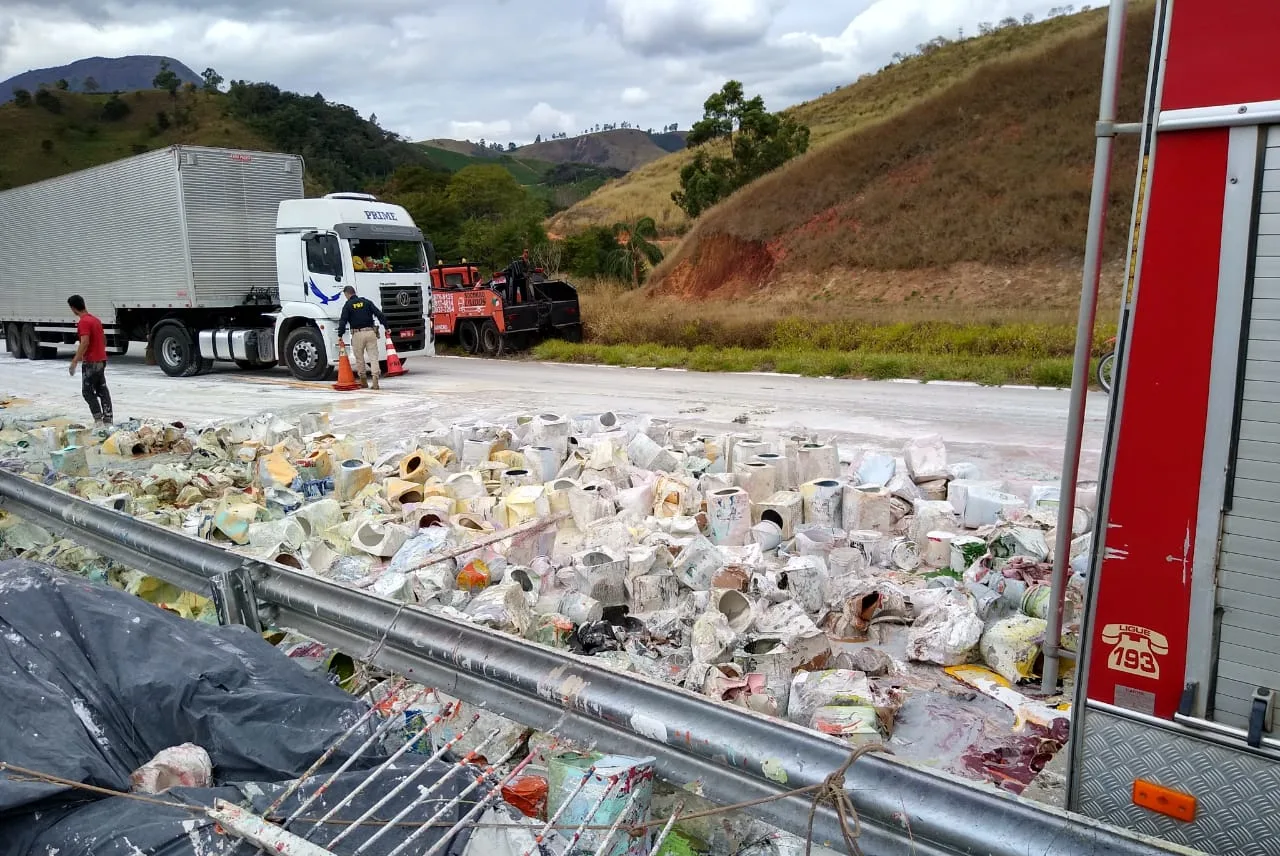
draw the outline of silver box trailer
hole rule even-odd
[[[100,313],[109,308],[206,308],[242,306],[252,294],[274,295],[277,289],[274,231],[279,202],[303,197],[303,161],[296,155],[186,146],[173,146],[0,193],[0,318],[44,322],[67,321],[66,296],[78,292]]]

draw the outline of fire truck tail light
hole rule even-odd
[[[1134,780],[1132,802],[1136,805],[1184,822],[1192,822],[1196,815],[1197,801],[1196,797],[1167,788],[1145,780]]]

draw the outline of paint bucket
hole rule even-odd
[[[738,462],[735,466],[735,474],[744,490],[750,495],[751,502],[757,504],[763,503],[777,491],[777,471],[775,467],[758,460]]]
[[[720,551],[706,537],[696,536],[683,547],[673,563],[672,570],[679,582],[689,589],[704,592],[710,589],[711,580],[724,564]]]
[[[1047,625],[1045,620],[1022,615],[1015,615],[997,622],[986,628],[979,643],[979,650],[988,667],[1012,683],[1022,680],[1031,680],[1040,676],[1043,666],[1041,645]]]
[[[567,617],[577,625],[600,620],[603,615],[603,605],[593,598],[576,591],[574,592],[566,592],[560,599],[557,612]]]
[[[1024,615],[1035,618],[1047,620],[1050,611],[1051,599],[1051,587],[1047,585],[1037,584],[1026,589],[1019,605],[1020,610]]]
[[[751,603],[740,591],[728,588],[715,590],[712,597],[712,608],[724,615],[729,627],[736,633],[740,635],[745,634],[751,627],[754,621],[754,610]]]
[[[802,484],[800,491],[803,502],[803,520],[807,524],[837,528],[843,524],[842,507],[842,484],[833,478],[821,478]]]
[[[371,465],[361,460],[352,458],[342,461],[334,477],[335,485],[335,494],[340,502],[351,502],[367,486],[373,482],[373,473]]]
[[[878,567],[888,561],[888,540],[884,533],[872,530],[861,530],[849,533],[850,546],[863,554],[868,567]]]
[[[735,654],[734,660],[742,669],[744,673],[760,674],[764,677],[765,691],[775,702],[779,711],[786,711],[793,674],[792,669],[792,654],[780,637],[762,637],[754,640],[742,646]]]
[[[781,528],[783,540],[793,538],[796,528],[803,523],[803,499],[800,493],[793,491],[779,491],[774,494],[758,507],[760,521],[771,520]]]
[[[79,477],[89,476],[89,471],[86,450],[83,446],[73,445],[51,452],[51,465],[53,470],[64,476]]]
[[[535,480],[530,470],[523,468],[512,468],[504,471],[501,476],[501,491],[505,494],[510,492],[518,488],[534,484]]]
[[[556,450],[548,446],[532,445],[522,449],[526,465],[530,471],[535,482],[544,483],[551,481],[556,477],[560,464]]]
[[[955,533],[938,530],[927,532],[925,547],[922,558],[924,564],[934,568],[941,568],[947,566],[951,556],[951,546]]]
[[[954,535],[951,542],[949,565],[952,569],[960,573],[964,572],[987,553],[987,543],[982,539],[974,536],[964,535]]]
[[[761,452],[751,460],[773,467],[775,471],[775,490],[792,490],[797,486],[794,471],[790,461],[783,455],[773,452]]]
[[[826,582],[828,576],[824,561],[818,556],[800,556],[790,560],[785,568],[788,583],[787,587],[798,604],[809,614],[818,613],[825,605]]]
[[[670,420],[659,418],[650,418],[644,428],[644,432],[651,440],[660,445],[667,443],[669,434],[672,426]]]
[[[574,557],[575,585],[577,591],[600,602],[603,608],[627,603],[625,586],[627,562],[601,550],[589,550]]]
[[[889,548],[889,555],[890,563],[899,570],[910,572],[919,568],[921,564],[921,558],[915,542],[907,538],[898,538],[892,541]]]
[[[388,479],[384,483],[384,489],[388,500],[404,505],[421,503],[425,498],[423,491],[423,484],[415,481],[402,479],[393,477]]]
[[[751,514],[751,499],[748,493],[740,488],[735,487],[714,491],[707,498],[707,510],[710,541],[719,546],[745,546],[750,538]]]
[[[615,510],[613,502],[602,496],[598,485],[590,484],[573,488],[567,492],[569,507],[576,527],[581,531],[586,532],[592,523],[613,516]]]
[[[674,472],[679,466],[679,461],[675,454],[661,446],[645,433],[637,433],[628,446],[627,451],[629,459],[638,467],[648,470],[667,472]]]
[[[817,708],[812,718],[811,727],[820,733],[840,738],[854,745],[882,742],[884,738],[879,729],[879,720],[875,708],[868,705],[828,705]]]
[[[634,577],[628,583],[631,592],[630,603],[633,614],[643,614],[671,608],[678,594],[678,587],[675,577],[668,573],[646,574]]]
[[[599,852],[611,827],[616,824],[623,830],[646,823],[649,819],[654,782],[654,757],[639,758],[617,755],[586,755],[569,752],[551,756],[548,766],[548,816],[559,816],[561,826],[572,828],[587,825],[575,849],[587,853]],[[645,856],[649,851],[652,832],[635,837],[619,830],[603,852],[604,856]]]
[[[834,445],[807,442],[798,446],[796,464],[796,479],[801,484],[821,480],[833,480],[839,476],[839,468],[838,451]]]
[[[848,486],[843,489],[842,506],[842,524],[847,531],[862,530],[872,530],[887,532],[892,525],[891,508],[892,494],[884,487],[873,485]]]
[[[768,553],[777,549],[781,544],[783,539],[781,527],[774,520],[764,519],[751,528],[751,532],[753,540],[763,552]]]
[[[809,556],[820,557],[825,561],[832,551],[838,547],[846,546],[848,542],[847,535],[843,530],[826,526],[805,524],[797,529],[795,541],[796,548],[800,556]]]
[[[350,544],[356,549],[379,558],[391,558],[412,535],[409,529],[399,524],[368,521],[360,525],[355,531]]]
[[[729,463],[731,468],[735,469],[741,464],[754,459],[757,455],[771,451],[769,445],[761,440],[758,435],[750,435],[736,434],[731,437]]]
[[[827,557],[828,566],[832,577],[851,575],[864,576],[868,567],[866,554],[859,548],[845,546],[834,548]]]

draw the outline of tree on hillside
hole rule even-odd
[[[672,193],[672,200],[691,217],[695,217],[733,192],[808,150],[809,128],[789,117],[767,112],[763,99],[759,95],[746,99],[741,82],[731,80],[718,92],[710,96],[704,104],[704,118],[694,125],[688,136],[688,146],[698,149],[693,160],[681,169],[681,190]],[[729,157],[709,152],[705,145],[717,140],[728,141]]]
[[[17,107],[29,107],[33,102],[32,94],[29,90],[23,89],[15,89],[13,92],[13,98]]]
[[[85,92],[94,93],[100,88],[98,83],[94,77],[90,76],[82,82],[82,87]]]
[[[67,91],[69,88],[69,82],[64,78],[60,78],[55,82],[55,86],[58,90],[63,91]]]
[[[625,278],[631,280],[634,287],[638,287],[649,270],[661,262],[664,256],[662,251],[654,242],[658,236],[656,221],[649,217],[644,217],[634,223],[618,223],[612,228],[620,246],[617,257],[618,272]]]
[[[204,89],[211,91],[218,91],[225,80],[213,67],[208,67],[202,72],[201,76],[204,82]]]
[[[162,60],[160,64],[160,70],[153,79],[152,83],[154,88],[168,91],[171,97],[176,97],[176,94],[181,85],[181,79],[170,67],[168,60]]]
[[[102,110],[102,117],[108,121],[118,121],[128,115],[132,111],[126,102],[120,99],[117,94],[112,94],[104,104]]]
[[[41,87],[36,93],[34,100],[35,104],[51,113],[57,114],[61,112],[62,108],[62,103],[59,98],[46,88]]]

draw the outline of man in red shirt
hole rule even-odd
[[[79,343],[69,368],[69,374],[74,376],[77,364],[82,364],[82,393],[93,415],[96,426],[110,426],[113,422],[112,403],[105,379],[105,372],[107,356],[105,334],[101,321],[87,311],[83,297],[77,294],[68,297],[68,304],[78,318],[77,330]]]

